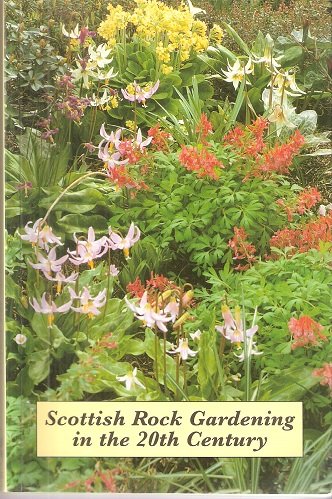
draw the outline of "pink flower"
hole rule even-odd
[[[328,363],[330,364],[326,364],[321,368],[315,369],[312,373],[313,376],[321,377],[322,378],[320,382],[321,385],[326,385],[329,387],[331,395],[332,395],[332,363]]]
[[[146,99],[151,98],[157,91],[159,87],[159,79],[150,89],[146,90],[142,89],[134,80],[133,84],[128,85],[126,90],[120,89],[125,99],[131,102],[135,102],[142,103],[145,108]]]
[[[110,275],[114,277],[116,277],[119,273],[120,272],[118,268],[113,264],[111,264],[109,270]]]
[[[53,234],[52,228],[47,225],[41,226],[42,218],[39,218],[32,227],[30,227],[31,221],[26,224],[24,228],[26,234],[20,236],[22,240],[29,241],[33,245],[37,245],[41,248],[47,251],[49,250],[49,244],[53,244],[62,245],[61,239]]]
[[[62,283],[74,283],[78,277],[78,273],[74,272],[69,276],[67,277],[60,271],[56,273],[55,277],[52,277],[48,274],[44,274],[47,279],[51,281],[57,282],[57,294],[61,293]]]
[[[327,341],[327,337],[321,332],[325,329],[322,325],[315,321],[309,316],[304,315],[298,318],[300,319],[291,318],[288,323],[288,327],[292,335],[294,341],[292,345],[292,349],[305,346],[314,346],[318,344],[320,340]]]
[[[129,248],[133,246],[140,238],[140,229],[132,223],[131,224],[127,234],[124,238],[118,234],[112,231],[111,227],[109,227],[109,243],[112,250],[122,249],[124,253],[126,259],[129,259]]]
[[[239,346],[244,341],[244,337],[250,338],[256,333],[258,329],[257,325],[252,327],[248,329],[244,332],[243,324],[241,318],[241,311],[239,307],[235,307],[235,319],[227,305],[223,305],[222,308],[222,313],[224,320],[224,326],[216,326],[216,330],[222,334],[225,338],[231,341],[231,343],[235,343]]]
[[[95,266],[93,260],[101,257],[107,252],[108,248],[108,241],[106,235],[96,241],[95,237],[95,233],[93,227],[89,227],[88,232],[88,236],[87,240],[78,240],[74,232],[74,240],[77,246],[75,251],[67,251],[72,256],[68,259],[74,264],[79,265],[83,263],[88,263],[91,269]]]
[[[98,293],[97,297],[92,297],[88,289],[89,288],[84,287],[80,295],[77,295],[73,289],[69,287],[69,290],[72,300],[76,299],[80,299],[80,307],[70,307],[75,311],[83,314],[87,314],[89,318],[93,318],[95,316],[100,314],[99,308],[103,307],[106,302],[106,289]]]
[[[180,338],[179,341],[179,345],[175,350],[167,352],[171,354],[179,353],[180,356],[182,360],[187,360],[189,356],[190,357],[194,357],[196,356],[198,352],[196,351],[191,350],[188,345],[188,339],[184,338]]]
[[[179,303],[174,299],[170,301],[169,302],[164,309],[165,314],[169,314],[173,323],[175,322],[178,316],[179,312]]]
[[[143,152],[145,147],[147,147],[151,142],[153,138],[152,136],[143,141],[141,129],[138,129],[137,136],[135,140],[133,141],[133,145],[140,149],[141,152]]]
[[[70,309],[72,304],[72,300],[58,307],[53,300],[47,301],[46,297],[46,293],[44,292],[41,299],[40,305],[34,297],[31,302],[30,300],[30,304],[34,310],[38,313],[47,314],[48,316],[48,327],[51,328],[53,324],[54,320],[54,313],[67,313]]]
[[[68,255],[63,256],[58,259],[56,257],[56,247],[54,247],[48,252],[46,259],[41,253],[37,253],[37,258],[40,263],[35,264],[29,261],[29,264],[34,268],[42,271],[46,277],[51,276],[51,272],[60,272],[62,264],[68,259]]]
[[[162,332],[168,332],[165,324],[171,320],[171,317],[168,317],[155,307],[148,302],[147,291],[145,291],[139,303],[139,306],[137,306],[131,302],[125,296],[125,300],[128,307],[131,310],[135,313],[135,317],[144,322],[146,326],[152,328],[155,324]]]

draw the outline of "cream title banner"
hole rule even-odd
[[[297,402],[58,402],[37,402],[37,457],[46,457],[195,457],[301,457],[303,453],[302,403]]]

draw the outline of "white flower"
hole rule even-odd
[[[106,48],[106,44],[101,44],[95,49],[91,44],[88,48],[88,52],[90,57],[89,60],[90,61],[94,63],[100,68],[104,68],[106,64],[110,64],[113,60],[113,58],[107,59],[107,56],[110,54],[111,50]]]
[[[73,78],[73,82],[79,81],[83,79],[83,87],[85,88],[89,88],[89,78],[95,76],[94,70],[96,66],[91,62],[87,62],[82,59],[78,59],[80,60],[76,61],[77,69],[72,70],[71,73]]]
[[[129,259],[129,250],[140,238],[140,231],[138,227],[132,222],[129,228],[127,235],[123,237],[116,233],[112,231],[111,227],[109,227],[109,244],[112,250],[122,249],[126,259]]]
[[[286,93],[291,96],[298,96],[307,93],[303,91],[297,86],[295,79],[295,73],[291,73],[285,70],[281,71],[277,71],[273,79],[273,85],[279,88],[279,94]],[[269,87],[270,85],[272,83],[269,83]]]
[[[52,271],[56,273],[61,272],[62,264],[68,259],[68,255],[63,256],[58,259],[56,257],[56,247],[54,247],[48,253],[46,259],[39,251],[37,254],[37,258],[39,263],[35,264],[29,261],[29,264],[34,268],[42,271],[46,277],[51,276]]]
[[[90,104],[92,107],[96,107],[103,106],[108,103],[111,97],[108,95],[106,89],[105,89],[101,97],[97,97],[93,92],[92,97],[90,100]]]
[[[228,61],[227,67],[228,71],[222,71],[226,77],[225,81],[232,83],[236,91],[240,82],[242,82],[243,78],[247,75],[253,72],[253,67],[252,62],[250,57],[246,65],[242,64],[240,60],[236,59],[235,63],[231,66]],[[250,85],[250,81],[246,80],[246,83]]]
[[[145,389],[145,386],[141,383],[137,377],[137,368],[135,367],[131,373],[130,371],[127,375],[121,376],[117,376],[116,379],[121,382],[125,382],[125,386],[128,391],[129,391],[136,385],[144,389]]]
[[[254,56],[259,58],[255,60],[254,59],[254,63],[264,63],[267,68],[271,71],[273,71],[277,69],[281,65],[276,61],[281,58],[281,56],[276,58],[273,57],[273,49],[274,43],[272,38],[268,33],[265,38],[265,44],[263,56],[259,57],[260,56]]]
[[[201,332],[198,328],[194,333],[190,333],[190,335],[193,340],[198,340],[199,342],[202,333]]]
[[[18,345],[22,345],[26,343],[27,339],[27,337],[23,334],[17,334],[14,339],[14,340]]]
[[[190,357],[194,357],[196,356],[198,352],[196,351],[191,350],[188,345],[188,340],[185,338],[180,338],[179,341],[179,345],[175,350],[167,352],[172,354],[179,353],[180,356],[182,360],[187,360],[189,356]]]
[[[43,219],[39,218],[33,225],[34,226],[30,227],[31,221],[26,224],[24,228],[26,234],[23,235],[19,234],[22,240],[29,241],[33,245],[37,245],[41,248],[47,251],[49,250],[49,244],[53,244],[62,245],[61,238],[54,235],[52,231],[52,228],[47,225],[42,226],[41,223]]]
[[[110,275],[114,277],[116,277],[119,273],[120,272],[118,268],[113,264],[111,264],[109,270]]]
[[[71,257],[69,259],[73,264],[78,265],[83,263],[87,263],[92,269],[94,266],[94,259],[100,258],[107,252],[108,248],[108,241],[106,235],[96,241],[95,237],[95,233],[93,227],[89,227],[87,240],[82,240],[77,238],[75,232],[73,236],[76,246],[76,250],[68,252]]]
[[[170,315],[172,322],[175,322],[179,313],[179,303],[174,299],[172,299],[166,306],[164,309],[164,311],[165,313]]]
[[[279,91],[273,88],[274,89],[264,89],[262,96],[264,107],[269,113],[267,117],[271,123],[275,123],[276,127],[276,132],[279,137],[281,130],[284,126],[290,128],[296,128],[292,121],[295,115],[295,108],[290,105],[286,94],[280,95]]]
[[[81,306],[79,307],[70,307],[75,311],[83,314],[87,314],[90,319],[97,315],[101,313],[99,309],[105,305],[106,301],[106,289],[98,293],[96,297],[92,297],[88,289],[89,288],[84,287],[80,295],[77,295],[73,289],[69,287],[69,292],[71,296],[72,300],[79,299]]]
[[[74,39],[79,39],[80,34],[79,25],[77,24],[74,29],[75,30],[71,30],[70,34],[65,28],[65,26],[63,23],[62,27],[62,31],[63,35],[69,38]]]
[[[194,7],[191,1],[192,0],[187,0],[188,5],[190,14],[193,16],[201,14],[206,14],[206,12],[205,10],[200,8]]]
[[[166,329],[165,323],[171,321],[171,317],[168,317],[164,314],[158,309],[154,306],[153,306],[148,302],[147,291],[145,291],[140,301],[139,306],[137,306],[131,302],[125,296],[125,300],[128,307],[131,310],[135,313],[135,317],[144,322],[147,326],[151,328],[155,325],[163,332],[167,332],[167,327]]]

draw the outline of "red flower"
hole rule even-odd
[[[292,317],[288,323],[288,327],[292,335],[294,341],[292,345],[292,350],[300,347],[312,345],[314,346],[318,344],[319,340],[325,341],[327,340],[326,336],[322,334],[323,326],[315,321],[309,316],[304,315],[297,319]]]
[[[329,387],[331,395],[332,395],[332,363],[328,364],[324,364],[322,368],[315,369],[312,373],[313,376],[321,377],[322,379],[320,382],[321,385],[326,385]]]
[[[326,216],[322,216],[315,220],[309,222],[299,228],[291,229],[286,228],[278,231],[274,234],[270,241],[270,247],[282,248],[291,247],[293,248],[291,255],[298,251],[302,253],[310,250],[311,249],[319,249],[320,242],[328,242],[332,243],[332,213]]]
[[[300,132],[297,129],[286,144],[277,144],[263,155],[263,159],[262,164],[258,165],[258,169],[256,173],[261,174],[274,172],[278,174],[287,174],[294,158],[299,152],[301,148],[304,143],[304,138]]]
[[[302,191],[299,195],[297,201],[296,207],[296,211],[300,214],[302,214],[309,210],[314,206],[320,201],[321,201],[321,195],[319,191],[314,187],[313,188],[309,188]]]
[[[129,292],[133,297],[140,298],[142,297],[145,291],[145,289],[139,277],[137,277],[135,281],[128,284],[126,288],[127,292]]]
[[[152,287],[159,290],[160,291],[164,291],[168,286],[172,284],[169,280],[169,279],[162,275],[153,275],[153,272],[151,272],[151,276],[149,280],[146,281],[146,286]]]
[[[208,150],[206,146],[200,148],[196,146],[182,146],[181,152],[179,156],[179,161],[187,170],[197,172],[198,177],[207,177],[211,178],[215,180],[219,178],[219,169],[224,168],[224,165],[217,159],[215,155]]]
[[[148,130],[148,136],[153,138],[151,144],[159,151],[164,151],[169,149],[168,142],[171,137],[169,133],[162,130],[161,129],[159,124],[156,125]]]
[[[212,124],[211,123],[208,119],[206,114],[202,112],[199,123],[197,125],[195,130],[199,135],[200,140],[203,144],[207,144],[206,138],[213,130]]]
[[[247,241],[248,236],[244,228],[234,227],[234,237],[229,241],[228,245],[231,249],[234,255],[233,258],[235,260],[245,260],[246,262],[244,265],[240,264],[235,267],[235,270],[246,270],[256,261],[256,257],[253,255],[257,252],[255,246]]]

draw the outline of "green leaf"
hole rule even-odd
[[[48,376],[50,371],[51,359],[49,354],[49,350],[39,351],[35,352],[30,355],[28,370],[28,374],[30,378],[35,384],[39,384],[41,382]]]

